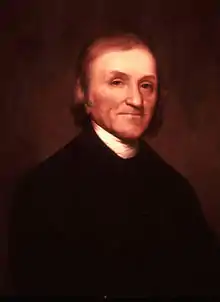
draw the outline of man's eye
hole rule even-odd
[[[116,86],[122,85],[124,83],[120,80],[113,80],[111,83],[111,85]]]
[[[151,83],[147,82],[146,83],[142,83],[141,86],[142,88],[147,89],[153,90],[153,85]]]

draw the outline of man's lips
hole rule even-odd
[[[125,115],[138,116],[142,116],[145,114],[135,113],[122,113],[119,115]]]
[[[137,113],[131,113],[127,112],[129,113],[121,113],[121,115],[141,115],[143,114]]]

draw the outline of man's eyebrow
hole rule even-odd
[[[157,79],[156,75],[151,74],[153,75],[149,74],[151,75],[146,75],[142,77],[139,81],[150,80],[155,82]]]
[[[109,72],[109,75],[113,76],[117,76],[125,78],[128,78],[129,76],[129,75],[125,73],[118,70],[113,70]]]
[[[112,76],[116,76],[124,78],[128,78],[131,77],[127,74],[118,70],[113,70],[109,72],[109,75]],[[149,80],[156,81],[157,77],[153,74],[148,74],[150,75],[145,75],[138,80],[140,81]]]

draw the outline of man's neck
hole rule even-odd
[[[138,150],[138,141],[133,141],[135,142],[129,143],[125,142],[115,136],[104,129],[103,128],[93,121],[92,120],[92,125],[94,129],[94,130],[101,140],[114,152],[120,157],[125,158],[129,158],[133,157],[137,154]]]

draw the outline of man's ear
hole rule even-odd
[[[90,103],[87,99],[86,101],[86,96],[85,92],[80,84],[80,82],[79,78],[76,82],[75,91],[74,90],[75,96],[75,104],[82,105],[84,105],[84,108],[87,113],[88,114],[89,114],[91,109],[88,107],[91,107]]]
[[[81,86],[79,78],[76,82],[76,84],[74,93],[76,98],[76,102],[82,103],[85,99],[85,94]]]

